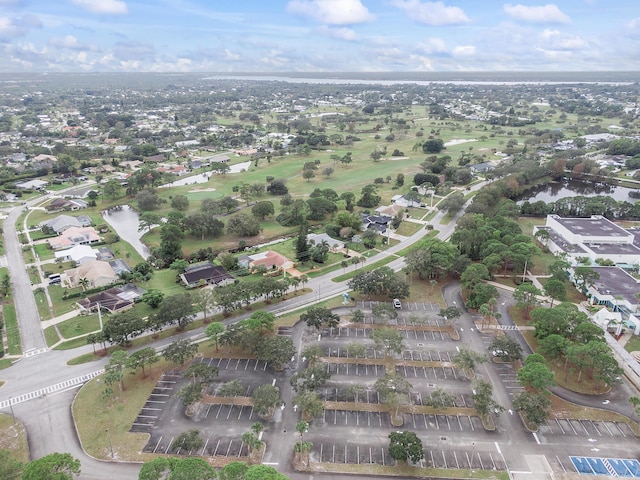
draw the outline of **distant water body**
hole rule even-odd
[[[473,72],[457,73],[453,72],[421,73],[408,72],[402,73],[391,72],[387,73],[378,73],[280,73],[264,74],[240,73],[218,73],[205,76],[204,80],[272,81],[277,82],[319,84],[391,85],[398,84],[415,84],[419,85],[440,84],[467,85],[543,85],[578,84],[629,85],[640,81],[640,72]]]

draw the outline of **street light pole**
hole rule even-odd
[[[13,410],[12,401],[12,397],[9,397],[8,401],[14,425],[16,422],[16,420],[15,415]]]
[[[109,429],[104,430],[106,431],[107,436],[109,444],[111,454],[111,458],[114,458],[114,454],[111,439]]]

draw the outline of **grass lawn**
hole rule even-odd
[[[108,430],[115,457],[117,461],[135,461],[142,462],[150,460],[156,456],[149,454],[141,453],[148,438],[148,434],[136,433],[129,433],[129,429],[151,392],[163,370],[171,367],[164,361],[160,361],[147,371],[149,375],[146,379],[142,379],[140,373],[133,376],[126,374],[124,379],[125,389],[122,393],[118,392],[118,385],[114,386],[115,399],[110,396],[107,398],[103,395],[104,387],[102,376],[92,380],[80,389],[71,408],[82,445],[88,454],[97,458],[106,460],[110,460],[110,450],[109,441],[106,432]]]
[[[51,313],[45,292],[39,288],[34,291],[34,297],[41,320],[49,320],[51,317]]]
[[[629,352],[637,351],[640,350],[640,337],[633,335],[629,340],[625,346],[625,349]]]
[[[12,364],[12,360],[10,359],[0,359],[0,370],[10,367]],[[3,383],[4,385],[4,382]]]
[[[8,355],[18,355],[22,354],[21,340],[20,335],[15,308],[12,303],[5,303],[3,306],[3,311],[5,326],[5,330],[8,346]]]
[[[165,269],[163,270],[155,270],[153,275],[149,281],[141,283],[140,286],[145,289],[157,289],[162,291],[167,296],[183,293],[187,290],[182,283],[176,283],[176,277],[177,273],[175,270]]]
[[[6,414],[0,414],[0,450],[9,450],[15,460],[25,463],[29,462],[29,449],[27,439],[27,433],[23,424],[19,422],[14,423],[13,416]]]
[[[57,325],[60,332],[64,339],[69,339],[101,330],[97,313],[92,315],[80,316],[64,321]]]
[[[410,236],[425,227],[421,224],[410,222],[402,221],[395,233],[399,234],[397,235]]]
[[[53,259],[55,256],[53,250],[49,249],[48,244],[43,243],[32,246],[39,258],[40,261],[43,261]]]
[[[76,303],[79,298],[63,299],[63,293],[67,290],[59,285],[53,285],[48,287],[50,296],[53,304],[54,315],[57,316],[73,311],[76,307]]]
[[[56,330],[54,326],[50,326],[44,329],[44,334],[46,342],[48,347],[50,347],[57,343],[60,339]]]

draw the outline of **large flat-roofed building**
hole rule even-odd
[[[593,216],[589,218],[565,218],[555,215],[547,215],[546,225],[534,227],[534,233],[547,248],[554,254],[564,254],[575,264],[580,258],[588,257],[593,263],[598,259],[609,260],[619,265],[632,265],[640,263],[640,242],[637,242],[635,233],[625,229],[601,216]],[[547,235],[538,235],[539,231],[546,231]]]
[[[572,244],[584,244],[588,243],[601,244],[633,244],[633,234],[602,216],[593,216],[589,218],[565,218],[555,215],[547,215],[546,226],[554,230]]]

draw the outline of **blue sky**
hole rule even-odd
[[[612,70],[640,71],[640,2],[636,0],[558,0],[554,3],[524,1],[464,0],[427,1],[421,0],[0,0],[0,72],[156,71],[160,72],[415,71],[589,71]]]

